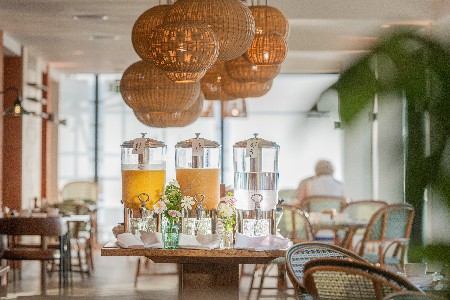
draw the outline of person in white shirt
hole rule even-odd
[[[344,187],[343,183],[337,180],[333,177],[334,171],[333,165],[329,161],[325,160],[320,160],[316,163],[315,170],[315,176],[304,179],[300,182],[296,192],[297,204],[307,197],[312,196],[327,196],[344,197]]]

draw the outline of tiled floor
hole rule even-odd
[[[159,273],[156,275],[146,275],[138,278],[137,288],[134,284],[137,257],[100,257],[100,251],[96,249],[94,261],[95,268],[90,277],[81,278],[79,273],[73,273],[73,286],[65,291],[63,296],[59,294],[58,285],[58,274],[54,273],[47,283],[47,295],[43,296],[40,292],[40,266],[38,262],[24,262],[21,279],[16,281],[15,285],[10,281],[8,285],[8,295],[2,299],[98,299],[119,299],[123,300],[146,299],[171,300],[178,299],[178,283],[177,266],[173,264],[151,264],[150,270],[144,270],[145,274],[151,271]],[[256,299],[257,290],[253,290],[248,298],[250,276],[244,276],[241,281],[240,299]],[[276,290],[268,289],[261,292],[265,299],[277,299]],[[268,278],[264,285],[268,287],[276,287],[276,282],[274,278]],[[252,273],[252,266],[246,266],[247,272]],[[288,291],[292,294],[292,290]],[[293,297],[286,298],[293,299]]]

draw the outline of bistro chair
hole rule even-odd
[[[0,266],[0,297],[5,297],[7,296],[8,284],[8,280],[7,276],[10,269],[10,267],[8,266]]]
[[[342,197],[328,196],[309,196],[302,200],[299,205],[299,208],[303,211],[307,213],[328,213],[333,217],[334,213],[341,211],[343,207],[347,204],[346,199]],[[319,230],[314,233],[315,237],[314,239],[324,241],[331,242],[336,241],[337,232],[328,230]]]
[[[68,221],[72,251],[76,256],[77,264],[71,262],[71,271],[79,271],[83,279],[84,274],[90,275],[94,267],[93,258],[94,240],[93,238],[95,234],[92,224],[94,222],[96,211],[95,207],[91,205],[87,205],[83,203],[78,203],[74,201],[67,201],[54,204],[51,206],[58,208],[63,215],[89,215],[89,221]]]
[[[304,199],[300,202],[299,207],[302,211],[309,213],[314,212],[329,212],[333,211],[336,212],[340,212],[347,203],[345,198],[341,197],[327,196],[309,196]]]
[[[5,235],[7,243],[4,247],[1,258],[12,263],[14,283],[16,278],[16,261],[33,260],[41,262],[41,291],[45,295],[46,287],[46,263],[53,261],[59,257],[59,262],[60,266],[59,273],[59,287],[61,288],[67,280],[68,262],[70,258],[70,250],[69,241],[67,237],[67,226],[61,217],[47,217],[43,218],[35,217],[14,217],[10,218],[4,218],[0,219],[0,234]],[[39,237],[39,243],[34,245],[30,244],[25,244],[21,241],[28,236],[34,236]],[[49,246],[49,241],[57,236],[58,240],[59,250]]]
[[[342,208],[341,213],[347,214],[350,219],[354,220],[365,221],[369,221],[373,214],[379,210],[379,209],[384,207],[388,205],[388,203],[384,201],[378,200],[360,200],[354,201],[348,203]]]
[[[372,263],[378,263],[381,265],[399,265],[403,268],[405,261],[414,214],[414,208],[408,204],[396,204],[389,205],[378,210],[371,218],[361,241],[356,247],[357,253],[365,258]]]
[[[335,245],[318,242],[307,242],[296,244],[289,248],[286,254],[286,266],[288,275],[296,291],[300,294],[307,294],[307,292],[303,282],[304,275],[303,270],[305,263],[312,259],[321,258],[336,258],[348,260],[354,260],[367,263],[367,261],[353,252]]]
[[[312,241],[313,237],[311,226],[307,217],[301,210],[294,206],[287,205],[283,205],[283,214],[278,226],[278,233],[285,237],[290,239],[294,243]],[[274,260],[271,264],[265,265],[259,265],[255,267],[262,270],[260,275],[256,271],[252,277],[248,296],[249,298],[254,287],[255,276],[256,277],[260,276],[257,298],[261,298],[261,291],[268,288],[264,286],[264,282],[267,277],[275,277],[269,275],[275,265],[277,268],[277,288],[278,292],[285,293],[287,288],[286,273],[286,261],[285,256]]]
[[[346,261],[341,259],[329,258],[311,260],[305,263],[303,268],[304,276],[304,282],[307,292],[315,299],[377,299],[381,300],[385,296],[391,293],[406,290],[413,291],[421,293],[421,290],[415,286],[406,279],[394,273],[361,261]]]
[[[359,200],[357,201],[353,201],[348,203],[342,208],[341,213],[346,215],[350,220],[364,221],[369,222],[370,218],[381,208],[385,207],[389,204],[387,202],[378,200]],[[362,228],[355,232],[354,240],[360,240],[366,230]],[[337,236],[340,239],[342,239],[343,233],[338,231]]]
[[[398,292],[390,294],[383,298],[383,300],[423,300],[427,299],[434,300],[443,300],[447,298],[445,298],[437,295],[426,293],[410,291],[401,291],[403,292]]]
[[[75,201],[82,201],[88,204],[97,204],[98,200],[98,186],[96,182],[90,181],[73,181],[65,184],[61,190],[60,195],[62,201],[72,200]]]

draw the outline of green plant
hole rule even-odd
[[[425,189],[430,189],[446,202],[450,209],[450,172],[449,168],[450,104],[450,54],[441,44],[423,35],[409,31],[400,31],[392,34],[383,39],[374,49],[342,73],[339,79],[331,88],[337,90],[339,97],[339,107],[341,120],[344,128],[354,120],[368,105],[372,104],[376,95],[384,95],[395,94],[403,97],[381,97],[388,100],[396,99],[401,101],[406,100],[406,124],[407,133],[405,141],[405,200],[415,207],[416,215],[412,238],[413,245],[411,257],[418,257],[426,254],[450,264],[450,245],[428,245],[423,248],[421,237],[421,230],[423,199]],[[431,131],[430,153],[425,153],[426,133],[424,125],[429,120]]]
[[[194,204],[193,198],[189,196],[185,196],[181,193],[179,184],[176,180],[172,180],[166,185],[164,193],[161,197],[159,201],[155,203],[153,208],[156,213],[164,215],[166,219],[173,223],[177,223],[182,216],[181,212],[183,208],[185,210],[192,209],[192,205]]]

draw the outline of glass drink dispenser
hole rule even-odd
[[[219,203],[220,199],[220,173],[221,151],[219,143],[201,138],[197,132],[196,137],[188,140],[178,142],[175,147],[176,178],[180,186],[181,192],[185,195],[193,197],[196,203],[193,210],[188,211],[184,211],[182,230],[184,234],[210,234],[215,232],[215,209]]]
[[[272,234],[276,233],[275,217],[276,207],[278,203],[278,161],[279,145],[273,142],[258,138],[256,133],[253,138],[235,143],[233,151],[234,167],[234,196],[236,200],[238,232],[250,236],[259,236]]]
[[[129,141],[125,141],[121,146],[122,197],[122,201],[124,205],[124,222],[125,232],[134,232],[135,230],[156,231],[160,231],[160,222],[155,218],[153,218],[153,206],[160,198],[160,194],[164,191],[166,172],[166,145],[162,142],[145,137],[145,133],[142,133],[142,137]]]

